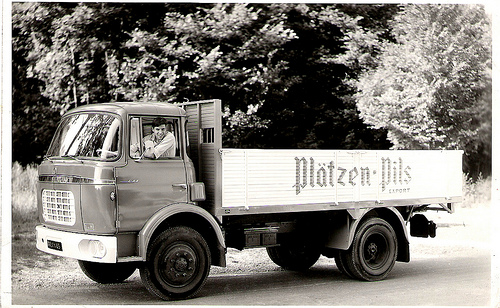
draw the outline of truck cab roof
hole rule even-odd
[[[130,114],[157,115],[185,116],[185,111],[177,105],[163,102],[110,102],[108,103],[103,103],[80,106],[69,111],[67,114],[70,114],[80,112],[110,112],[122,115]]]

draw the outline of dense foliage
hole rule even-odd
[[[482,173],[489,174],[491,155],[491,30],[484,11],[476,6],[460,5],[408,5],[392,21],[392,32],[396,41],[383,44],[376,69],[367,70],[357,81],[357,85],[360,90],[356,97],[362,118],[374,127],[387,129],[389,138],[396,148],[429,149],[464,149],[466,167],[474,177]]]
[[[177,102],[202,99],[220,98],[224,105],[224,146],[282,148],[362,148],[381,149],[393,146],[400,148],[460,148],[478,161],[486,160],[491,142],[491,86],[488,82],[489,21],[480,7],[459,5],[443,6],[417,5],[283,4],[79,3],[13,3],[13,160],[26,164],[38,161],[47,147],[56,122],[64,111],[77,105],[110,101],[158,101]],[[418,121],[432,117],[432,130],[406,125],[404,130],[392,124]],[[397,84],[407,91],[425,91],[418,99],[391,90],[392,97],[383,92]],[[442,60],[445,55],[454,56],[447,61],[460,65],[431,63]],[[397,61],[430,64],[401,66]],[[466,35],[480,38],[472,46]],[[458,27],[468,22],[470,17],[473,22],[466,30]],[[466,128],[461,120],[469,117],[471,125]],[[391,63],[398,64],[397,69],[384,69]],[[434,30],[426,32],[420,29],[425,26]],[[467,74],[475,74],[474,84]],[[461,18],[454,21],[453,13]],[[440,75],[437,83],[431,80]]]

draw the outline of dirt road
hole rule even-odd
[[[302,273],[284,271],[270,261],[264,249],[255,249],[242,251],[230,250],[228,254],[228,268],[213,267],[207,283],[197,298],[168,304],[207,305],[393,305],[485,306],[496,305],[490,299],[495,290],[491,291],[491,285],[498,277],[491,278],[492,267],[490,237],[491,230],[487,219],[490,214],[488,207],[482,210],[458,209],[456,214],[435,213],[427,216],[439,223],[438,236],[434,239],[411,238],[411,263],[398,263],[387,279],[380,282],[369,283],[352,280],[341,275],[333,260],[322,257],[310,271]],[[166,304],[148,293],[141,283],[137,272],[123,284],[99,285],[86,278],[73,260],[59,259],[52,266],[27,268],[13,275],[13,286],[12,303],[25,305],[76,304]]]

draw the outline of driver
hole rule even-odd
[[[172,122],[168,122],[166,118],[158,117],[153,120],[152,127],[152,134],[148,135],[143,138],[144,146],[144,151],[143,156],[147,158],[155,159],[169,157],[174,157],[175,155],[176,144],[175,137],[172,132]],[[138,143],[131,146],[131,152],[138,152],[140,147]]]

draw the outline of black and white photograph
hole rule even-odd
[[[500,308],[499,213],[498,132],[497,65],[498,5],[485,2],[166,2],[157,0],[148,2],[2,1],[1,107],[1,307],[198,305],[205,306],[364,306],[487,307]]]

